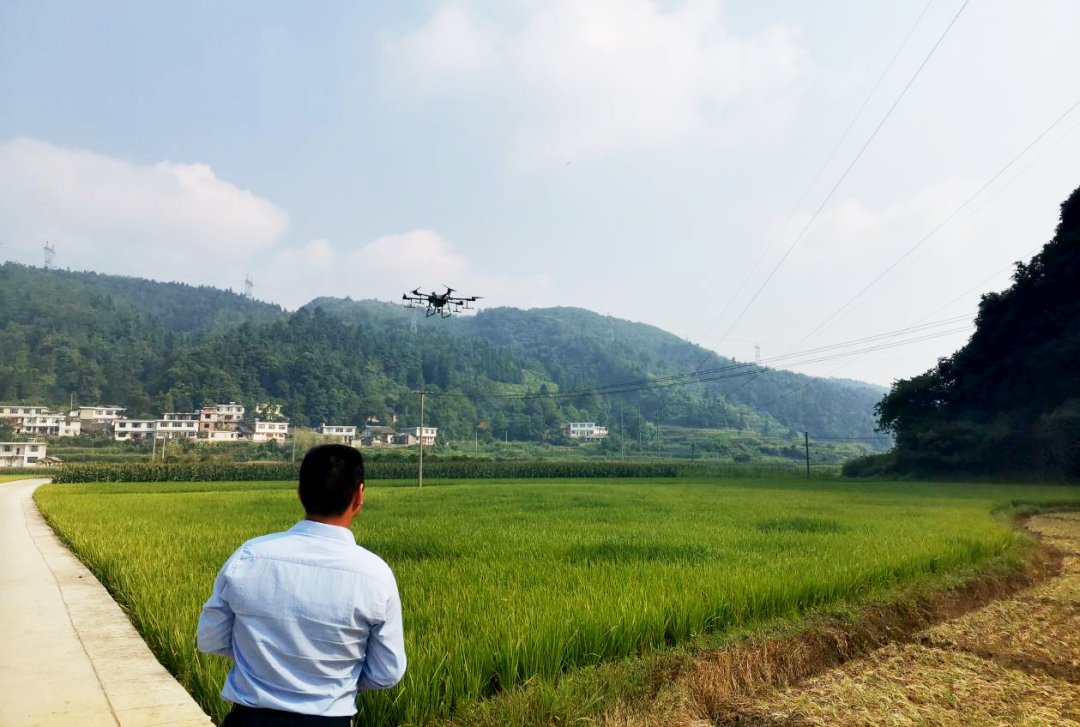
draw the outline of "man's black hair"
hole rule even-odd
[[[364,479],[364,466],[362,454],[355,448],[340,444],[328,444],[314,447],[307,452],[301,464],[299,475],[299,497],[306,511],[311,514],[326,516],[342,515],[349,506]]]

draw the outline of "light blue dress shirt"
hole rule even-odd
[[[235,659],[220,696],[236,704],[312,715],[345,716],[355,715],[357,692],[389,688],[400,682],[406,667],[400,599],[394,575],[384,560],[356,544],[352,531],[346,528],[305,520],[286,531],[249,540],[230,556],[221,570],[199,620],[197,642],[199,650]]]

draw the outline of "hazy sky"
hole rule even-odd
[[[492,306],[578,306],[656,325],[711,347],[731,328],[718,351],[742,359],[781,356],[937,226],[1080,98],[1080,2],[972,0],[879,133],[752,305],[746,305],[809,221],[964,2],[934,0],[854,128],[785,228],[784,222],[927,4],[923,2],[715,2],[711,0],[530,0],[367,3],[59,3],[36,0],[0,4],[0,259],[40,265],[45,240],[56,245],[58,266],[240,288],[250,273],[257,297],[295,307],[318,295],[395,299],[406,289],[448,283]],[[912,267],[808,340],[804,349],[908,327],[1050,239],[1062,199],[1080,183],[1080,136],[1080,107],[905,261]],[[841,359],[798,369],[883,383],[921,371],[963,343],[967,333],[872,353],[839,369]],[[932,322],[973,313],[980,293],[1008,285],[1005,272],[926,320]],[[957,328],[949,323],[909,337]]]

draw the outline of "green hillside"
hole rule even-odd
[[[316,299],[295,314],[224,290],[106,275],[37,269],[8,263],[0,267],[0,400],[65,406],[72,395],[79,403],[118,402],[136,415],[188,409],[214,401],[278,402],[295,423],[314,425],[324,422],[362,423],[367,416],[397,413],[405,424],[418,418],[416,391],[423,388],[437,395],[428,398],[427,419],[451,437],[471,437],[476,427],[519,440],[556,440],[566,419],[593,420],[613,426],[622,419],[626,438],[638,438],[646,421],[684,427],[725,428],[779,437],[806,430],[823,437],[859,437],[873,434],[873,406],[884,390],[857,382],[817,379],[782,371],[763,370],[754,375],[631,391],[612,396],[592,394],[561,398],[501,398],[497,396],[575,391],[733,364],[658,328],[573,308],[529,309],[498,308],[450,320],[418,318],[412,331],[413,312],[388,302]]]

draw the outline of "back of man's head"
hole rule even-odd
[[[339,516],[348,509],[364,479],[364,465],[361,453],[355,448],[339,444],[328,444],[315,447],[308,451],[301,464],[299,475],[299,497],[307,513],[324,516]]]

